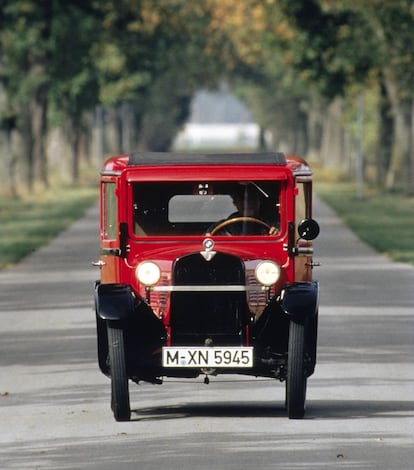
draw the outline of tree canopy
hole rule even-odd
[[[377,100],[376,161],[380,184],[394,186],[401,175],[405,175],[405,187],[410,187],[414,178],[413,81],[414,67],[414,6],[410,0],[234,0],[205,0],[198,2],[178,0],[0,0],[0,129],[8,146],[0,148],[5,173],[10,179],[17,162],[25,169],[25,181],[29,190],[38,181],[49,185],[47,140],[52,128],[61,128],[71,150],[71,172],[73,180],[79,179],[81,142],[90,139],[92,118],[98,106],[115,119],[118,138],[112,138],[117,152],[132,145],[135,149],[168,150],[175,135],[188,116],[191,99],[198,88],[213,88],[225,78],[236,92],[248,103],[261,127],[273,134],[273,145],[283,145],[306,156],[323,152],[323,136],[332,125],[332,119],[325,118],[329,112],[338,113],[338,123],[346,118],[346,106],[356,102],[356,95],[376,92]],[[125,139],[125,117],[132,132]]]

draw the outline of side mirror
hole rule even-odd
[[[299,237],[305,240],[314,240],[318,235],[320,231],[320,228],[318,223],[313,219],[305,219],[300,222],[298,229]]]

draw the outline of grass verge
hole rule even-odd
[[[413,241],[414,225],[414,198],[405,196],[401,194],[394,194],[380,193],[375,190],[366,190],[363,199],[356,196],[355,186],[349,183],[339,182],[332,183],[316,182],[315,187],[316,193],[331,206],[350,228],[364,241],[378,251],[387,255],[393,260],[414,264],[414,245]]]
[[[48,191],[34,196],[18,198],[0,197],[0,269],[17,262],[41,246],[46,244],[74,221],[82,216],[93,203],[98,201],[98,191],[96,187],[75,187]]]

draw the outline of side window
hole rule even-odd
[[[310,217],[310,194],[311,188],[310,183],[298,183],[297,185],[298,193],[296,197],[295,204],[295,218],[296,228],[299,224],[303,219]]]
[[[104,239],[108,239],[112,240],[117,238],[116,219],[117,221],[116,212],[116,204],[115,187],[115,183],[109,182],[111,183],[103,183],[102,192],[102,235]]]

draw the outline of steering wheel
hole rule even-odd
[[[217,225],[214,229],[210,231],[210,235],[214,235],[221,230],[229,225],[246,222],[255,223],[264,226],[269,230],[272,228],[267,223],[259,219],[252,217],[247,217],[243,216],[245,217],[237,217],[226,220],[225,220]],[[231,235],[231,234],[227,232],[227,234]]]

